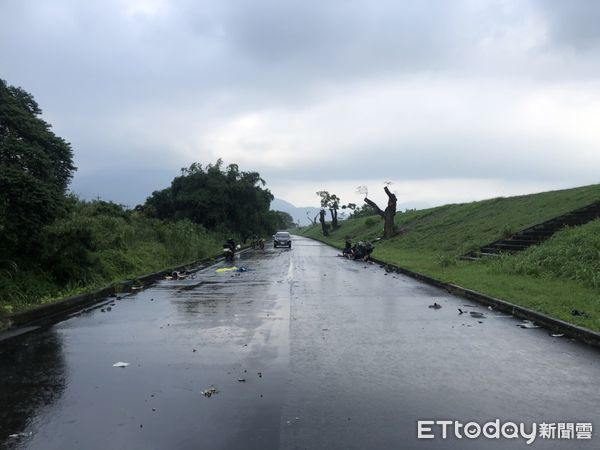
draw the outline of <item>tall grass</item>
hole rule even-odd
[[[109,283],[197,260],[220,252],[223,234],[208,231],[203,227],[186,220],[174,222],[165,222],[130,213],[101,213],[82,202],[70,212],[68,216],[56,222],[48,228],[46,242],[39,248],[39,257],[18,262],[10,261],[0,261],[0,315],[13,313],[31,306],[105,285]]]
[[[500,271],[544,278],[558,278],[576,281],[588,287],[600,289],[600,220],[596,220],[585,225],[566,229],[556,234],[548,241],[542,245],[534,246],[519,254],[511,256],[506,256],[495,262],[494,266]]]

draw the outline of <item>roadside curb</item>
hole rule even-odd
[[[161,279],[167,274],[176,271],[193,269],[200,270],[224,260],[221,255],[204,258],[200,260],[165,269],[130,279],[112,283],[108,286],[91,292],[80,294],[33,308],[29,310],[0,318],[0,322],[8,328],[0,333],[0,346],[5,343],[21,335],[39,328],[42,324],[51,323],[55,319],[63,316],[68,313],[99,302],[109,296],[132,291],[134,286],[140,285],[144,286],[155,282]],[[238,253],[248,251],[249,247],[241,249]]]
[[[485,294],[434,278],[372,257],[372,261],[378,264],[388,272],[394,272],[405,275],[425,283],[445,290],[451,294],[468,299],[487,306],[491,306],[494,310],[504,312],[518,318],[534,321],[543,327],[594,347],[600,348],[600,333],[567,322],[547,315]],[[302,236],[317,241],[339,250],[340,248],[330,243],[320,239],[307,236]]]

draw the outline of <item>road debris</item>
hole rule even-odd
[[[124,368],[130,365],[130,363],[124,362],[118,362],[114,364],[113,363],[113,367],[122,368]]]
[[[218,389],[214,386],[210,386],[209,388],[202,391],[201,392],[202,395],[208,398],[209,398],[213,395],[215,395],[219,393]]]
[[[541,326],[534,324],[536,323],[530,320],[524,320],[523,323],[516,325],[522,328],[527,329],[541,328]]]
[[[246,382],[246,379],[244,378],[238,378],[238,382]]]
[[[24,437],[31,437],[33,434],[33,432],[20,432],[22,433],[18,433],[12,434],[8,436],[10,439],[14,439]]]
[[[551,337],[560,338],[560,337],[564,337],[564,334],[560,333],[554,333],[550,335]]]
[[[484,314],[479,312],[475,312],[471,311],[470,313],[469,311],[470,316],[474,318],[485,318]]]
[[[250,271],[250,269],[246,267],[242,266],[242,267],[233,266],[231,267],[222,267],[215,270],[216,273],[220,273],[233,272],[241,273],[245,272]]]
[[[428,306],[428,308],[437,309],[443,308],[442,307],[442,306],[436,302],[434,302],[434,304]]]

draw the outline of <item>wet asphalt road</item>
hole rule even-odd
[[[243,273],[216,273],[214,266],[198,272],[192,280],[164,281],[114,303],[111,312],[94,309],[27,336],[0,354],[0,448],[67,449],[423,449],[600,448],[600,352],[568,340],[550,337],[547,330],[517,328],[518,321],[399,275],[386,273],[378,267],[339,258],[336,251],[317,242],[295,237],[294,248],[245,252],[234,264],[251,269]],[[448,439],[416,440],[418,419],[476,421],[549,422],[593,422],[593,440],[537,440],[529,447],[522,440]],[[485,313],[483,320],[458,314],[457,308]],[[208,399],[200,392],[213,386],[219,391]],[[112,367],[117,361],[130,362],[127,368]],[[438,311],[427,307],[435,301],[443,306]]]

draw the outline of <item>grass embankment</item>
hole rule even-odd
[[[475,262],[459,260],[458,256],[520,230],[586,205],[600,199],[600,184],[573,189],[445,206],[396,214],[396,223],[400,234],[391,239],[379,241],[375,246],[374,256],[379,259],[533,309],[581,326],[600,331],[600,221],[595,221],[581,227],[567,228],[545,243],[513,256],[505,256],[497,260],[487,259]],[[323,240],[342,248],[347,235],[353,240],[373,240],[381,235],[383,224],[381,217],[372,217],[347,220],[327,238],[323,238],[319,225],[304,229],[302,234]],[[584,311],[588,317],[575,317],[570,313],[574,309]]]
[[[165,222],[140,216],[134,212],[102,211],[93,204],[80,204],[68,216],[54,224],[48,232],[48,241],[40,247],[39,258],[25,261],[1,261],[0,268],[0,316],[11,314],[73,295],[94,290],[114,282],[130,279],[167,268],[192,262],[219,253],[223,237],[189,221]]]

